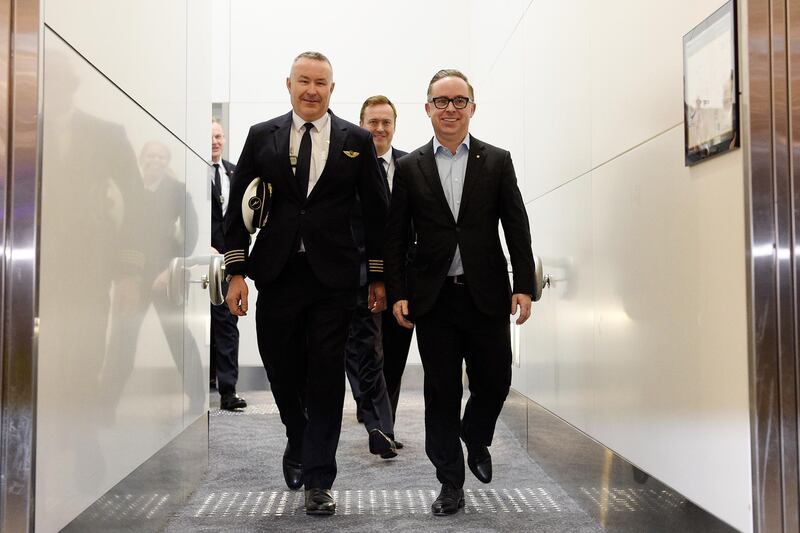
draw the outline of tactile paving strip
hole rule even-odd
[[[662,511],[676,508],[685,503],[685,498],[665,490],[656,490],[644,488],[611,488],[581,487],[580,491],[589,498],[599,507],[601,511],[622,512]]]
[[[138,522],[150,519],[167,503],[171,495],[154,493],[155,494],[121,494],[105,495],[94,504],[86,518],[87,521],[102,523],[125,521],[134,521]]]
[[[194,514],[194,518],[251,517],[275,517],[292,516],[304,514],[304,495],[302,491],[279,491],[263,492],[216,492],[208,494]],[[363,515],[430,514],[430,507],[437,495],[435,490],[408,489],[404,490],[357,490],[333,491],[338,515]],[[507,488],[503,489],[465,489],[465,513],[557,513],[563,510],[546,490],[541,488]]]

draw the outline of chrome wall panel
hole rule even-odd
[[[186,199],[186,147],[54,33],[46,29],[44,55],[44,97],[40,282],[41,286],[38,378],[36,511],[37,529],[50,532],[62,527],[185,428],[188,412],[196,415],[205,409],[205,396],[198,393],[201,363],[187,364],[184,357],[184,300],[171,294],[171,262],[184,256],[185,241],[197,243],[197,219]],[[198,385],[186,393],[184,380],[195,379]]]
[[[110,2],[103,0],[48,0],[44,3],[44,22],[67,41],[94,65],[150,112],[181,139],[185,139],[187,132],[187,11],[194,0],[142,0],[135,2]]]
[[[798,183],[800,100],[800,82],[796,49],[800,32],[800,6],[794,1],[747,0],[742,2],[742,48],[740,54],[744,66],[743,87],[746,92],[744,119],[748,177],[750,297],[752,435],[754,526],[759,531],[797,531],[800,526],[798,439],[800,372],[798,337],[798,269],[796,244],[798,225],[797,203],[800,193]]]
[[[40,9],[39,2],[0,2],[0,33],[4,38],[0,48],[5,66],[0,85],[9,99],[0,103],[7,113],[0,150],[8,172],[8,182],[3,178],[3,225],[2,308],[2,392],[0,428],[0,531],[30,531],[33,527],[36,424],[36,394],[38,286],[37,260],[40,151]]]

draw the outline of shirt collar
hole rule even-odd
[[[391,146],[391,144],[389,148],[384,154],[380,154],[379,153],[378,158],[382,158],[388,163],[390,163],[392,159],[392,154],[393,150]]]
[[[433,141],[433,146],[434,154],[437,154],[439,152],[439,148],[441,148],[450,154],[450,151],[439,142],[435,135]],[[461,143],[456,150],[457,155],[461,149],[461,146],[465,146],[468,153],[470,146],[470,134],[467,134]]]
[[[303,119],[294,111],[292,111],[293,126],[296,131],[300,133],[304,133],[302,130],[304,126],[307,121]],[[323,116],[316,120],[312,122],[318,132],[321,132],[329,120],[329,113],[326,112]]]

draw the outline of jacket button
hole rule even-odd
[[[461,228],[460,227],[456,227],[456,232],[460,232]]]
[[[305,214],[305,210],[303,208],[301,211],[300,209],[300,214],[303,215]]]

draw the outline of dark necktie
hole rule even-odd
[[[314,126],[311,122],[304,124],[305,130],[300,145],[298,153],[297,164],[295,173],[300,189],[305,197],[308,192],[311,156],[312,150],[312,143],[310,131]]]
[[[215,169],[214,181],[213,186],[213,190],[215,197],[218,201],[222,202],[221,176],[220,174],[219,163],[214,163],[213,165]]]
[[[382,178],[383,177],[385,185],[387,188],[387,192],[390,192],[390,189],[388,179],[388,174],[386,166],[386,162],[383,157],[379,157],[378,160]]]

